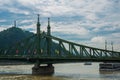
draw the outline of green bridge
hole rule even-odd
[[[86,61],[95,62],[120,62],[120,52],[101,49],[92,47],[79,44],[62,39],[59,38],[51,35],[50,19],[48,17],[48,21],[47,32],[41,32],[40,27],[41,25],[39,19],[39,14],[38,16],[37,26],[37,30],[36,34],[33,35],[23,40],[22,40],[14,45],[6,48],[1,49],[0,52],[0,60],[14,60],[27,61],[35,63],[35,66],[31,69],[33,70],[33,74],[52,73],[54,72],[54,68],[52,64],[56,63],[60,63],[77,62],[82,62]],[[48,66],[40,66],[40,64],[48,64]]]

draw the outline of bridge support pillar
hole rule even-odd
[[[47,64],[47,66],[39,66],[41,65],[37,66],[35,65],[32,69],[32,74],[35,75],[50,75],[54,74],[54,66],[51,64]]]

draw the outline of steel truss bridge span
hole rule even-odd
[[[42,36],[41,41],[43,44],[41,46],[41,50],[40,48],[41,53],[39,56],[36,52],[36,47],[35,49],[36,43],[35,45],[36,41],[37,37],[36,37],[37,35],[36,34],[28,38],[23,40],[23,41],[18,42],[17,45],[14,46],[4,50],[0,50],[3,51],[0,53],[4,53],[0,56],[0,59],[7,60],[5,59],[10,60],[17,60],[26,61],[35,62],[36,60],[40,60],[41,63],[58,63],[75,62],[82,62],[86,61],[95,62],[119,62],[120,60],[120,52],[113,51],[107,50],[96,48],[91,47],[79,44],[72,42],[59,38],[53,36],[49,36],[45,34],[47,33],[42,33]],[[48,38],[51,39],[50,52],[50,54],[47,53],[47,41],[46,41]],[[23,45],[28,45],[26,46]]]
[[[56,63],[73,62],[92,61],[97,62],[112,62],[110,61],[116,62],[120,62],[120,52],[107,50],[91,47],[79,44],[62,39],[51,35],[50,19],[48,17],[48,21],[47,32],[41,32],[40,28],[39,15],[38,17],[37,26],[37,30],[36,34],[33,35],[23,40],[22,40],[14,45],[13,45],[10,47],[8,47],[0,49],[0,59],[15,60],[27,60],[33,62],[37,60],[39,60],[40,63]]]

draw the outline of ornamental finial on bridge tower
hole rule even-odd
[[[39,13],[38,15],[38,23],[39,21]]]
[[[40,22],[39,15],[38,13],[37,25],[37,32],[39,35],[40,31],[40,24],[41,26]]]
[[[37,26],[40,26],[40,21],[39,16],[41,15],[38,14]]]
[[[50,18],[48,18],[48,26],[50,26]]]
[[[47,31],[47,35],[51,35],[50,24],[50,18],[48,18],[48,22]]]

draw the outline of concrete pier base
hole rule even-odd
[[[32,74],[37,75],[50,75],[54,74],[54,66],[51,64],[46,65],[48,66],[34,66],[32,69]]]

